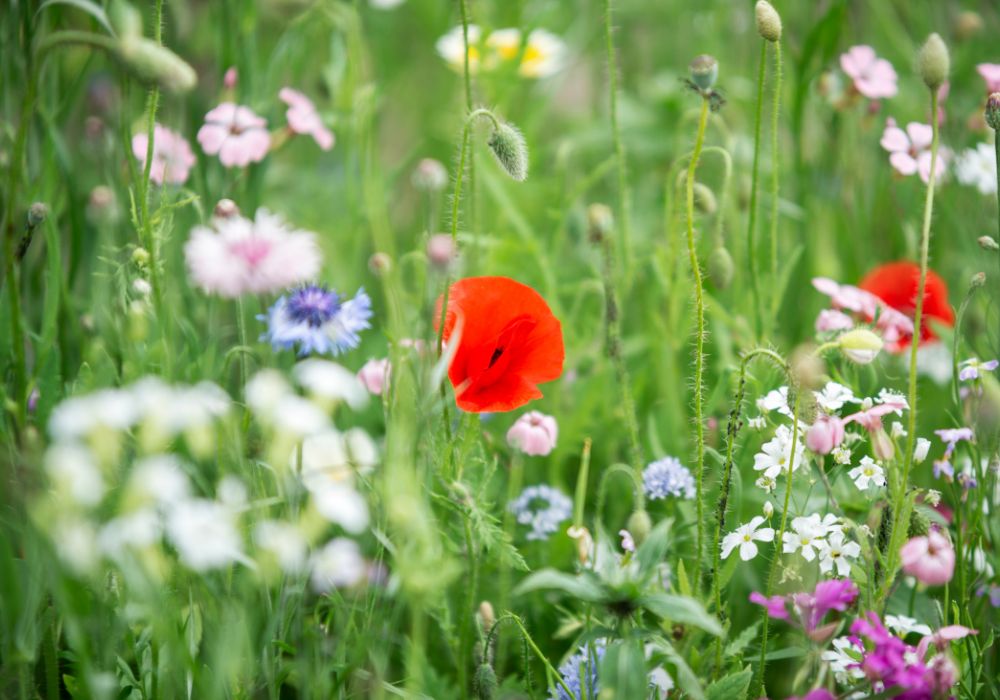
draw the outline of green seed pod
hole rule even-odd
[[[755,7],[755,11],[757,30],[761,37],[768,41],[773,43],[780,40],[782,31],[782,24],[780,16],[774,7],[766,0],[758,0]]]
[[[182,93],[189,91],[195,86],[197,79],[194,69],[182,59],[170,50],[150,40],[140,37],[123,37],[119,43],[117,54],[123,66],[140,81],[147,84],[157,84],[169,92]]]
[[[718,289],[726,289],[731,283],[734,277],[735,266],[731,255],[727,249],[722,246],[718,246],[713,250],[708,259],[707,266],[707,270],[708,276],[714,286]]]
[[[528,174],[528,151],[525,139],[517,128],[501,121],[490,136],[488,144],[500,166],[516,181],[524,181]]]
[[[495,673],[491,665],[487,663],[482,663],[477,670],[474,679],[474,684],[477,700],[494,700],[497,695],[499,684]]]
[[[918,66],[920,75],[927,86],[932,90],[936,90],[947,80],[950,69],[950,59],[948,49],[941,37],[936,33],[932,33],[921,48],[918,57]]]
[[[108,14],[110,22],[120,38],[141,38],[143,33],[142,20],[142,14],[130,4],[122,0],[113,0],[109,8]]]
[[[632,536],[633,540],[637,546],[642,544],[648,536],[652,528],[652,524],[649,514],[644,510],[636,510],[630,517],[627,523],[627,529]]]
[[[715,58],[710,55],[702,54],[693,59],[689,67],[691,80],[701,91],[708,91],[712,89],[718,77],[718,64]]]

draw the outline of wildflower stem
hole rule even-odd
[[[755,118],[754,151],[752,170],[747,232],[747,250],[750,274],[753,309],[757,336],[761,334],[760,298],[755,239],[758,202],[758,185],[760,165],[760,148],[763,114],[764,87],[766,68],[766,54],[768,42],[764,41],[761,46],[761,51],[757,83],[757,92]]]
[[[529,647],[532,650],[542,663],[549,675],[555,678],[558,683],[569,698],[577,698],[575,694],[567,685],[560,674],[551,664],[539,648],[525,628],[522,620],[516,615],[510,612],[504,612],[497,620],[490,632],[488,639],[491,639],[495,635],[495,631],[501,623],[509,620],[518,628]]]
[[[576,528],[584,527],[584,513],[589,472],[590,459],[592,442],[591,438],[587,437],[584,441],[583,449],[581,459],[581,465],[578,473],[576,489],[574,501],[574,512],[573,523]]]
[[[773,289],[775,296],[772,302],[772,322],[777,313],[779,301],[778,293],[781,287],[777,284],[778,266],[777,262],[778,246],[778,224],[779,190],[780,186],[779,175],[779,114],[782,79],[782,55],[780,41],[773,42],[774,54],[773,96],[771,120],[771,210],[770,233],[770,270]]]
[[[464,510],[462,515],[466,553],[468,564],[468,579],[464,584],[466,595],[462,613],[462,617],[459,621],[459,643],[460,655],[458,666],[459,687],[463,690],[467,688],[467,674],[468,664],[471,658],[471,632],[476,623],[474,611],[477,589],[478,560],[475,542],[472,533],[470,515]],[[464,619],[468,615],[468,620]]]
[[[994,146],[996,167],[1000,173],[1000,132],[994,130]],[[1000,185],[997,189],[998,213],[997,219],[998,227],[998,241],[1000,241]],[[998,306],[1000,306],[1000,273],[997,277],[998,285]],[[997,259],[1000,263],[1000,253],[997,253]],[[998,323],[1000,323],[1000,313],[998,313]],[[1000,331],[997,336],[1000,337]]]
[[[626,274],[630,267],[631,257],[630,194],[627,184],[627,167],[626,156],[621,133],[618,110],[618,81],[616,52],[613,37],[613,0],[604,0],[605,39],[607,55],[608,74],[609,107],[617,171],[617,182],[621,225],[622,247],[624,254],[624,267]]]
[[[709,110],[709,101],[707,97],[703,97],[693,152],[688,165],[686,181],[686,205],[687,243],[694,284],[696,303],[697,328],[695,358],[694,397],[694,405],[696,428],[696,474],[697,526],[695,576],[696,585],[700,588],[704,547],[704,439],[703,408],[703,389],[705,314],[702,278],[696,250],[694,234],[694,190],[695,174],[703,145]]]
[[[463,76],[466,110],[471,113],[473,109],[473,98],[470,66],[469,25],[469,19],[468,0],[460,0],[460,10],[463,33],[464,54],[463,59]],[[475,182],[474,155],[469,160],[469,203],[470,221],[475,222],[475,204],[474,200],[475,190]],[[478,255],[478,241],[473,252]],[[478,227],[473,226],[474,230],[478,231]],[[469,137],[465,137],[466,142]]]
[[[931,89],[932,140],[930,169],[926,192],[920,243],[920,273],[913,322],[914,327],[910,351],[909,383],[908,400],[909,405],[908,430],[902,473],[893,494],[893,519],[889,542],[887,569],[878,600],[880,605],[884,603],[898,567],[899,554],[911,510],[906,505],[906,496],[913,459],[916,435],[917,399],[917,355],[922,329],[922,322],[928,263],[929,243],[936,179],[936,171],[939,154],[938,93],[936,89]]]

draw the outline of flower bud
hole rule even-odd
[[[795,348],[789,359],[791,374],[796,385],[801,389],[810,390],[818,389],[824,384],[825,374],[825,366],[821,358],[816,355],[816,347],[811,343],[805,343]],[[810,393],[801,397],[801,400],[806,401],[814,397]]]
[[[27,219],[28,227],[33,229],[40,225],[47,217],[48,213],[48,209],[47,205],[41,202],[35,202],[29,207]]]
[[[969,39],[983,30],[984,24],[982,17],[977,13],[973,11],[963,11],[958,14],[955,23],[955,34],[957,39],[962,40]]]
[[[104,226],[112,224],[119,218],[119,211],[115,194],[111,188],[100,184],[92,190],[89,196],[86,212],[88,220],[96,226]]]
[[[838,344],[845,355],[852,361],[859,364],[868,364],[872,362],[883,347],[883,341],[877,334],[865,328],[858,328],[843,334],[838,339]]]
[[[755,7],[756,22],[757,30],[761,37],[768,41],[773,43],[780,40],[782,31],[782,24],[780,16],[774,7],[766,0],[758,0]]]
[[[909,538],[928,535],[930,527],[930,522],[926,515],[922,513],[917,509],[913,509],[911,513],[909,522],[907,535]]]
[[[970,280],[970,291],[981,287],[985,285],[986,280],[986,276],[984,272],[978,272],[973,275]]]
[[[892,459],[895,454],[895,445],[890,437],[883,428],[870,432],[870,438],[873,452],[876,458],[884,461]]]
[[[997,241],[990,236],[985,235],[978,238],[978,243],[983,250],[996,251],[1000,250],[1000,245],[998,245]]]
[[[825,455],[830,453],[843,442],[845,435],[844,423],[836,416],[823,415],[813,423],[806,435],[806,444],[809,449],[817,454]]]
[[[1000,92],[994,92],[989,95],[985,111],[985,120],[990,127],[995,130],[1000,130]]]
[[[448,174],[444,165],[435,159],[429,158],[424,158],[419,161],[411,176],[411,181],[414,187],[419,190],[429,192],[437,192],[443,189],[447,184],[448,178]]]
[[[240,216],[240,210],[238,206],[232,199],[225,198],[218,201],[213,210],[213,216],[222,219],[227,219]]]
[[[916,444],[914,448],[914,454],[913,458],[915,463],[920,464],[926,459],[931,445],[930,441],[926,438],[918,437],[916,440]]]
[[[770,500],[769,500],[764,503],[762,510],[763,514],[765,518],[770,519],[773,515],[774,511],[774,507]]]
[[[652,524],[649,514],[644,510],[636,510],[630,517],[627,523],[627,529],[631,534],[636,545],[641,545],[648,536],[652,528]]]
[[[147,297],[151,294],[152,290],[150,282],[142,278],[136,278],[133,282],[132,287],[134,292],[141,297]]]
[[[390,373],[390,363],[387,358],[379,359],[373,359],[368,360],[357,373],[358,379],[369,393],[377,396],[381,396],[387,387]]]
[[[702,91],[708,91],[712,89],[718,77],[718,64],[715,58],[710,55],[702,54],[694,58],[689,66],[690,76],[693,83]]]
[[[728,251],[724,246],[718,246],[713,250],[708,259],[707,264],[707,273],[714,286],[719,289],[725,289],[730,285],[733,279],[735,269],[732,257]]]
[[[454,261],[457,252],[454,241],[449,234],[439,233],[429,237],[426,248],[426,254],[429,261],[434,267],[441,269],[446,269]]]
[[[489,663],[482,663],[477,670],[474,679],[477,700],[495,700],[498,690],[498,681],[495,673],[492,667]]]
[[[613,214],[611,210],[607,205],[596,203],[588,206],[587,213],[589,231],[591,240],[598,242],[603,240],[612,234],[614,223]]]
[[[223,82],[224,88],[231,90],[235,88],[238,82],[238,72],[236,67],[229,67],[224,74]]]
[[[927,87],[935,91],[947,80],[950,69],[950,59],[947,47],[941,38],[937,33],[932,33],[921,48],[918,55],[918,66],[920,75]]]
[[[182,93],[190,91],[196,85],[197,77],[193,68],[173,52],[155,42],[139,36],[123,36],[118,44],[117,55],[122,64],[141,82],[149,84],[157,84],[167,91],[174,93]]]
[[[520,131],[515,127],[502,121],[490,136],[488,144],[500,166],[516,181],[524,181],[528,174],[528,152],[526,142]]]
[[[489,601],[482,601],[479,607],[479,615],[484,633],[488,633],[495,624],[496,620],[494,609]]]
[[[368,265],[371,272],[377,276],[381,276],[389,271],[392,265],[392,261],[389,255],[383,252],[375,252],[369,259]]]
[[[150,263],[150,254],[144,247],[137,247],[133,250],[132,257],[132,262],[142,269]]]
[[[701,213],[712,215],[717,211],[718,207],[716,198],[712,190],[707,186],[699,182],[695,182],[693,186],[694,200],[695,205]]]

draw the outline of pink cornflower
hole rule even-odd
[[[206,114],[205,123],[199,130],[197,138],[203,149],[209,155],[218,155],[221,163],[227,167],[243,167],[252,162],[259,162],[265,157],[270,147],[271,140],[266,121],[247,107],[228,102],[224,102]]]
[[[859,45],[851,48],[845,53],[840,56],[840,64],[842,69],[853,82],[853,88],[863,96],[874,100],[894,97],[898,93],[897,82],[897,74],[889,61],[878,58],[873,48],[866,45]]]
[[[214,220],[215,229],[200,225],[194,229],[184,249],[187,266],[195,284],[207,292],[230,298],[238,297],[246,293],[262,293],[279,291],[313,278],[320,269],[321,257],[314,233],[289,229],[282,219],[264,209],[259,209],[253,221],[240,216]]]
[[[290,106],[286,112],[286,117],[289,127],[294,133],[311,136],[323,151],[330,150],[334,144],[334,135],[323,123],[312,101],[302,93],[286,86],[279,91],[279,98]]]
[[[543,456],[550,454],[556,445],[558,434],[558,427],[555,418],[536,411],[531,411],[520,416],[507,433],[507,440],[510,445],[528,455]]]
[[[942,585],[950,581],[954,573],[955,553],[950,541],[939,530],[931,530],[928,535],[911,538],[900,550],[900,555],[903,571],[927,585]]]
[[[1000,64],[982,63],[976,66],[977,71],[984,80],[986,84],[986,92],[989,94],[1000,91]]]
[[[165,183],[182,184],[188,179],[191,168],[196,164],[196,159],[188,143],[180,134],[156,123],[154,128],[152,162],[150,169],[150,180],[161,185]],[[148,134],[144,132],[135,135],[132,140],[132,149],[134,156],[140,161],[140,166],[144,169],[148,146]]]
[[[914,122],[908,123],[905,131],[897,126],[895,120],[889,118],[880,143],[883,148],[890,153],[890,164],[900,175],[909,176],[917,172],[925,183],[929,180],[932,156],[931,151],[933,132],[931,125]],[[945,152],[939,150],[936,166],[936,178],[940,178],[945,173]]]
[[[381,396],[388,385],[390,370],[390,363],[387,357],[382,359],[369,359],[358,372],[357,377],[368,391],[374,395]]]

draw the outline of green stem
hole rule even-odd
[[[463,583],[466,592],[464,609],[459,622],[459,641],[460,657],[458,661],[458,680],[460,689],[464,692],[467,688],[467,666],[471,657],[471,633],[476,623],[474,614],[477,586],[478,559],[469,516],[468,512],[463,512],[463,523],[465,544],[468,563],[468,580]]]
[[[698,123],[694,149],[688,165],[686,181],[686,205],[687,243],[696,299],[697,331],[696,335],[694,405],[696,428],[696,475],[697,525],[695,579],[696,585],[700,590],[705,531],[704,516],[704,446],[703,391],[705,316],[705,308],[702,284],[702,277],[696,249],[694,233],[694,190],[695,174],[703,145],[709,110],[709,100],[703,97]]]
[[[466,110],[471,113],[473,109],[473,100],[469,50],[469,33],[470,17],[468,7],[468,0],[460,0],[460,9],[463,32],[464,53],[463,60],[463,80]],[[475,157],[472,153],[468,163],[469,195],[468,209],[469,213],[469,219],[476,240],[476,244],[473,249],[473,256],[478,256],[480,248],[479,243],[479,231],[480,227],[476,225],[475,192]],[[472,264],[473,270],[476,264]]]
[[[522,620],[516,615],[509,612],[504,612],[497,620],[490,632],[488,639],[488,644],[494,635],[495,631],[502,622],[509,621],[513,623],[518,628],[529,647],[541,661],[547,672],[550,676],[554,677],[568,697],[578,700],[576,696],[539,648],[525,628]]]
[[[782,55],[780,42],[773,42],[775,57],[773,87],[773,98],[771,120],[771,191],[770,268],[772,283],[776,295],[772,303],[772,325],[780,299],[776,296],[779,288],[777,281],[778,270],[777,257],[778,246],[779,188],[779,116],[782,76]]]
[[[613,141],[617,166],[617,183],[620,213],[624,270],[628,272],[631,262],[631,249],[630,194],[627,184],[627,161],[620,126],[618,108],[618,81],[616,52],[613,37],[613,0],[604,0],[604,24],[608,71],[609,106]]]
[[[1000,131],[994,131],[995,163],[1000,173]],[[998,212],[997,220],[998,226],[998,243],[1000,243],[1000,186],[997,190]],[[997,275],[998,294],[997,301],[998,309],[1000,309],[1000,274]],[[997,256],[998,262],[1000,262],[1000,253],[996,252],[993,253]],[[1000,312],[998,312],[998,323],[1000,323]],[[998,329],[998,339],[1000,339],[1000,329]]]
[[[759,338],[762,331],[761,326],[760,298],[756,252],[756,225],[758,202],[758,184],[760,164],[760,144],[762,131],[764,90],[767,42],[762,42],[757,84],[757,94],[755,116],[754,149],[747,231],[747,251],[749,264],[752,298],[756,332]]]

